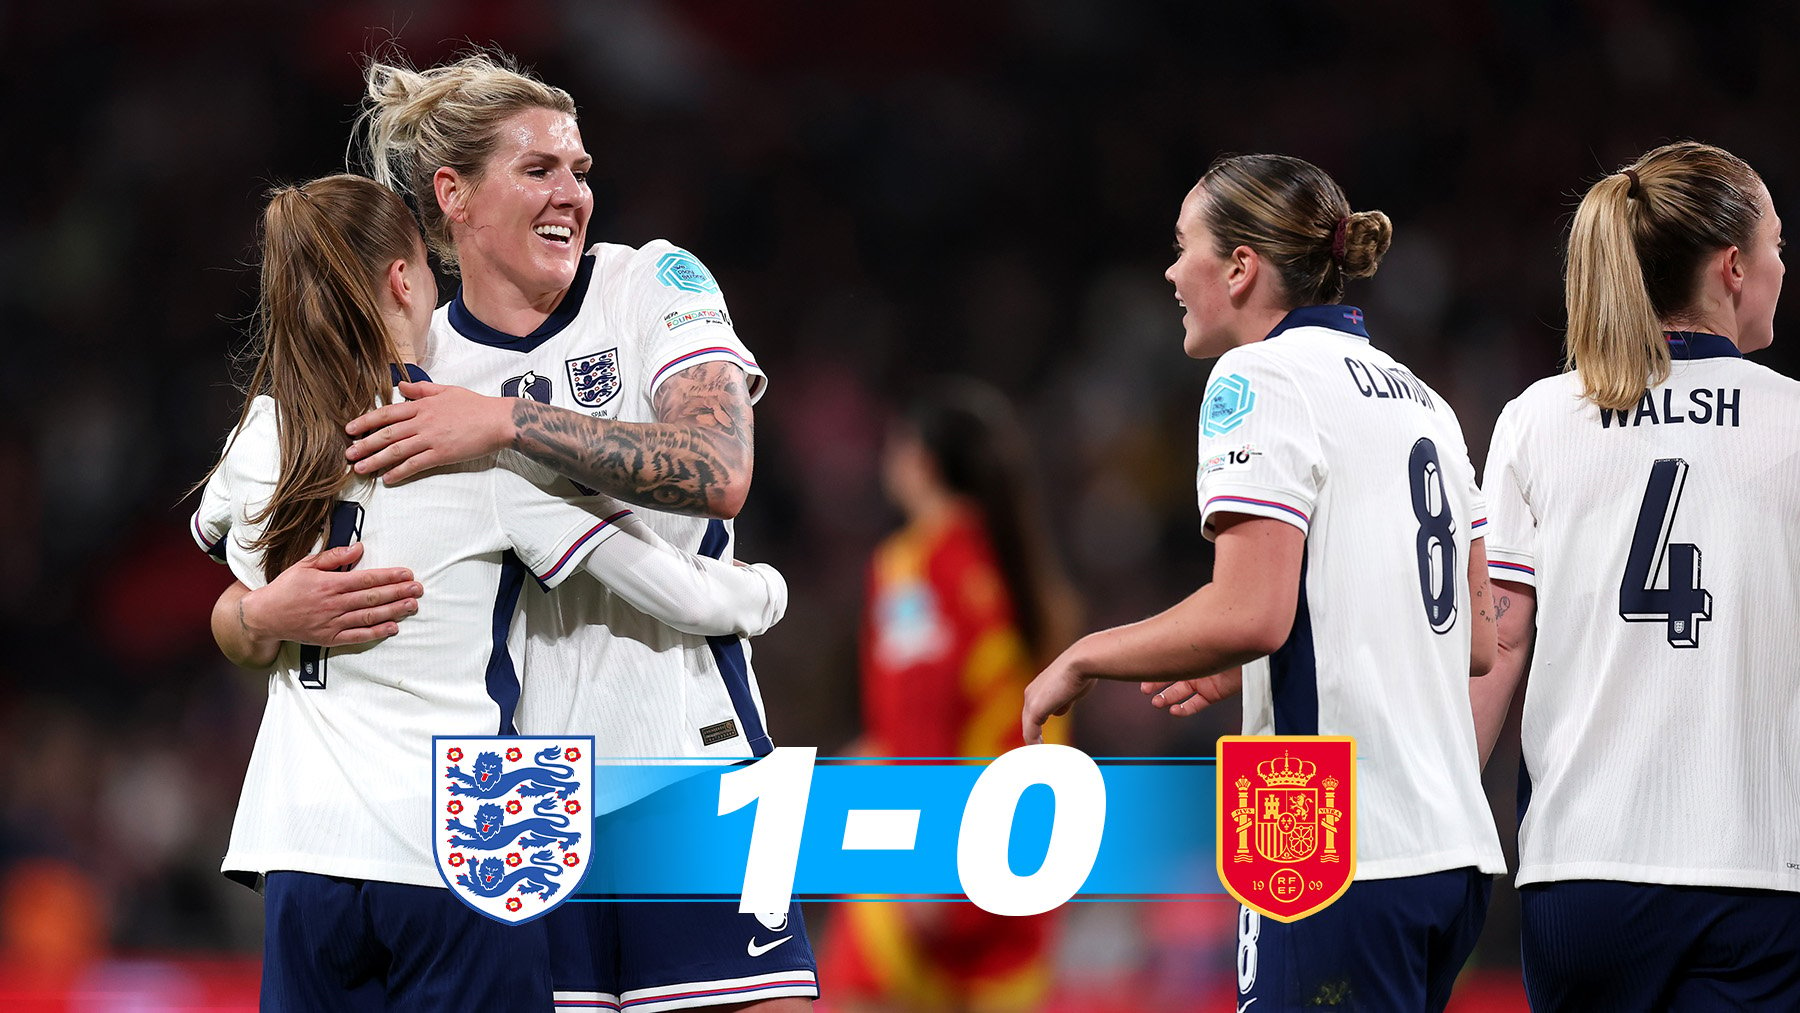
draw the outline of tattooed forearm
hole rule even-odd
[[[1510,596],[1503,594],[1496,596],[1495,603],[1495,618],[1497,622],[1511,606]]]
[[[741,507],[751,479],[753,422],[745,376],[738,366],[728,363],[708,363],[688,369],[664,382],[656,397],[657,423],[631,423],[596,418],[522,398],[514,405],[515,449],[578,482],[638,505],[679,513],[718,517],[733,517]]]

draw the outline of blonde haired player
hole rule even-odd
[[[786,590],[772,570],[734,567],[674,552],[611,497],[577,498],[568,483],[513,455],[439,472],[415,485],[390,488],[346,474],[343,428],[355,412],[384,400],[423,342],[437,294],[416,223],[398,196],[371,180],[346,174],[275,191],[264,215],[259,360],[239,425],[207,483],[192,525],[195,538],[247,584],[259,585],[326,540],[365,543],[371,563],[409,561],[432,590],[432,606],[412,620],[404,639],[331,651],[268,643],[254,660],[270,666],[269,695],[222,869],[264,892],[266,922],[262,996],[263,1009],[547,1008],[551,997],[549,951],[541,926],[504,926],[476,914],[445,890],[434,857],[430,782],[432,735],[509,735],[518,686],[503,636],[526,572],[552,587],[584,568],[644,609],[702,633],[760,632],[780,617]]]
[[[413,197],[434,250],[461,274],[462,288],[433,318],[422,362],[437,383],[401,386],[409,401],[384,407],[351,423],[356,471],[399,484],[424,471],[509,448],[569,479],[640,506],[635,515],[677,548],[726,561],[734,557],[732,522],[748,491],[752,460],[752,404],[765,388],[764,374],[738,336],[717,281],[693,254],[658,239],[640,248],[584,242],[594,201],[586,179],[591,166],[570,97],[493,54],[472,56],[420,71],[395,62],[372,62],[358,142],[374,176]],[[523,734],[592,734],[602,756],[751,758],[773,750],[747,643],[741,637],[691,635],[643,613],[597,582],[578,576],[550,595],[527,593],[511,639],[526,674],[517,716]],[[559,1001],[572,1010],[622,1003],[640,1011],[754,1003],[761,1010],[806,1009],[817,992],[816,970],[798,906],[758,918],[719,904],[571,903],[551,912]],[[261,604],[252,610],[266,623],[296,631],[304,603],[273,619]]]
[[[1102,678],[1144,680],[1159,705],[1188,714],[1243,687],[1245,734],[1351,735],[1357,741],[1357,871],[1349,891],[1325,910],[1288,925],[1242,911],[1238,961],[1239,1007],[1262,1012],[1330,1007],[1379,1010],[1441,1010],[1484,921],[1492,875],[1505,871],[1497,836],[1481,785],[1465,684],[1490,666],[1494,644],[1480,533],[1485,517],[1457,418],[1439,395],[1370,341],[1359,310],[1341,304],[1345,280],[1372,275],[1391,238],[1391,225],[1381,212],[1352,212],[1340,186],[1316,166],[1285,155],[1248,155],[1218,159],[1188,195],[1177,222],[1178,259],[1165,273],[1186,309],[1184,350],[1194,358],[1217,355],[1201,419],[1198,489],[1205,534],[1217,543],[1213,581],[1163,614],[1082,638],[1036,679],[1025,696],[1026,738]]]
[[[1566,271],[1570,372],[1537,382],[1506,407],[1495,429],[1484,483],[1491,511],[1489,564],[1500,618],[1501,654],[1493,674],[1471,687],[1484,758],[1491,749],[1530,658],[1523,722],[1519,883],[1526,987],[1535,1011],[1800,1009],[1800,639],[1793,619],[1800,608],[1800,384],[1742,357],[1769,345],[1783,276],[1781,225],[1762,180],[1744,161],[1714,146],[1685,142],[1660,147],[1591,186],[1573,219]]]

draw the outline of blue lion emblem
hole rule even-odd
[[[517,787],[521,796],[532,797],[557,793],[561,798],[580,789],[578,782],[573,780],[574,768],[565,764],[551,762],[561,756],[560,748],[553,747],[537,752],[535,759],[539,766],[525,767],[503,774],[501,756],[496,752],[481,752],[475,759],[472,774],[464,773],[459,764],[446,768],[446,778],[461,783],[449,785],[448,794],[488,799],[503,797]]]
[[[1237,374],[1231,374],[1214,380],[1205,392],[1202,419],[1203,435],[1207,437],[1219,436],[1236,429],[1255,408],[1256,397],[1247,379]]]
[[[544,850],[531,854],[531,864],[508,874],[504,862],[498,858],[482,858],[473,868],[471,874],[459,874],[456,878],[457,885],[465,887],[478,896],[488,898],[503,896],[517,887],[520,895],[541,894],[546,901],[560,889],[560,884],[555,881],[565,870],[556,864],[550,851]]]
[[[692,254],[684,250],[676,249],[663,255],[658,261],[656,275],[658,281],[665,286],[689,292],[702,294],[715,293],[719,291],[716,281],[706,267]]]
[[[599,353],[566,361],[570,382],[571,393],[578,404],[590,408],[598,407],[617,395],[621,387],[618,364],[617,347]]]
[[[446,829],[460,834],[447,839],[450,846],[490,851],[509,846],[516,838],[520,847],[531,848],[557,844],[565,850],[581,840],[581,832],[567,830],[572,821],[568,816],[555,811],[559,800],[552,796],[539,802],[532,810],[538,815],[507,824],[503,808],[498,803],[485,803],[477,808],[473,825],[465,824],[459,819],[446,819]]]

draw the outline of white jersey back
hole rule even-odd
[[[1677,356],[1670,379],[1627,412],[1603,412],[1582,398],[1578,374],[1540,380],[1507,406],[1495,429],[1485,482],[1491,508],[1490,575],[1536,586],[1537,634],[1525,698],[1519,883],[1587,879],[1800,891],[1800,540],[1800,383],[1740,357],[1727,338],[1696,334],[1670,343]]]
[[[1354,307],[1322,306],[1295,309],[1266,340],[1227,351],[1214,367],[1201,420],[1198,491],[1208,538],[1220,513],[1247,514],[1286,521],[1307,533],[1301,589],[1292,635],[1276,654],[1244,666],[1244,734],[1349,735],[1357,742],[1357,879],[1383,879],[1472,866],[1493,874],[1505,871],[1498,838],[1482,788],[1468,692],[1472,616],[1467,571],[1471,538],[1481,536],[1484,513],[1459,425],[1447,403],[1403,366],[1370,344]]]
[[[587,553],[614,535],[625,510],[608,497],[579,498],[569,483],[508,451],[506,467],[486,458],[391,488],[376,482],[354,481],[333,515],[331,545],[364,542],[363,568],[407,566],[428,590],[419,611],[405,621],[398,636],[370,645],[324,650],[283,643],[269,679],[269,698],[250,762],[223,869],[236,879],[280,869],[427,886],[443,886],[432,857],[431,736],[511,734],[520,685],[503,636],[527,576],[553,587],[580,566]],[[250,547],[266,526],[248,519],[268,504],[281,470],[276,405],[267,396],[257,398],[205,490],[191,527],[196,540],[252,589],[265,585],[261,551]],[[471,631],[485,642],[485,649],[471,651]]]
[[[723,297],[709,271],[688,252],[659,239],[639,248],[597,243],[589,250],[564,302],[532,335],[517,337],[491,329],[468,312],[458,296],[435,314],[424,363],[435,379],[491,395],[520,396],[599,417],[639,423],[655,422],[654,395],[662,383],[686,368],[712,361],[728,361],[745,369],[753,402],[764,392],[765,376],[736,335]],[[523,734],[591,733],[602,756],[666,757],[763,755],[771,749],[746,639],[687,635],[641,613],[587,575],[576,575],[554,595],[527,591],[512,641],[527,674],[518,718]],[[638,508],[637,516],[678,549],[727,560],[733,558],[731,523]]]

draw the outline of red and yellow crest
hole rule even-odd
[[[1220,804],[1217,857],[1220,879],[1227,892],[1249,908],[1282,922],[1292,922],[1323,909],[1347,890],[1355,872],[1354,817],[1355,744],[1353,738],[1322,736],[1225,736],[1218,739],[1216,769]]]

